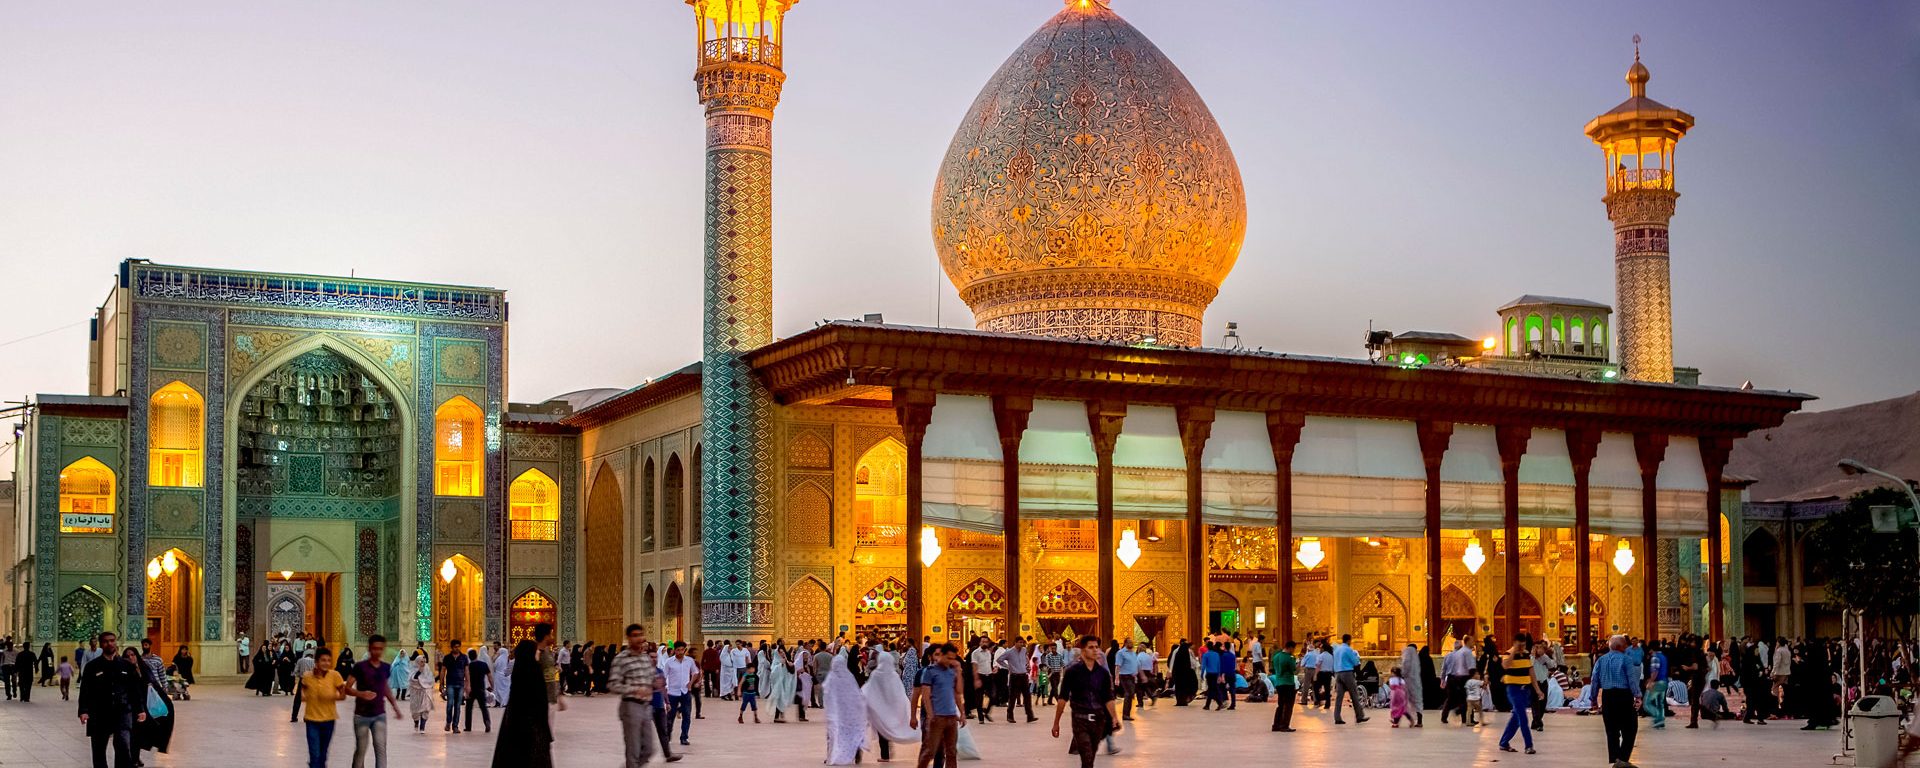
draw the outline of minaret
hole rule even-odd
[[[1692,115],[1646,97],[1646,85],[1651,75],[1639,58],[1639,35],[1635,35],[1635,61],[1626,76],[1631,98],[1586,124],[1585,133],[1604,149],[1606,164],[1607,193],[1603,199],[1615,233],[1616,298],[1615,335],[1624,378],[1637,381],[1673,382],[1673,350],[1668,228],[1679,195],[1674,184],[1674,151],[1678,142],[1695,123]]]
[[[711,634],[770,634],[774,627],[772,608],[772,400],[742,356],[772,341],[771,132],[773,114],[785,77],[782,69],[783,15],[798,0],[687,0],[696,12],[698,49],[695,84],[706,113],[706,184],[705,205],[702,468],[701,522],[704,571],[699,631]]]

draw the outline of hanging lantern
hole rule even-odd
[[[278,572],[283,580],[289,580],[293,578],[294,572],[290,570],[283,570]]]
[[[1636,560],[1630,545],[1626,539],[1622,538],[1618,543],[1612,562],[1617,571],[1623,576],[1627,575],[1634,565]]]
[[[162,566],[158,558],[152,560],[147,564],[146,571],[147,575],[150,580],[154,580],[159,578],[162,572]]]
[[[1316,537],[1306,537],[1301,542],[1297,556],[1298,561],[1309,570],[1312,570],[1325,560],[1325,554],[1322,548],[1320,540]]]
[[[177,570],[179,566],[179,562],[173,550],[169,550],[163,554],[160,560],[161,567],[165,574],[170,575],[174,574]]]
[[[1122,532],[1120,541],[1116,549],[1116,555],[1124,566],[1131,568],[1141,555],[1141,550],[1134,530],[1128,529]]]
[[[941,549],[935,529],[929,525],[922,528],[921,555],[921,560],[924,566],[931,567],[941,553]]]
[[[452,559],[448,557],[443,563],[439,570],[439,573],[443,581],[450,584],[454,579],[457,574],[458,570]]]
[[[1462,556],[1462,561],[1471,574],[1477,575],[1478,571],[1483,567],[1487,560],[1485,553],[1477,537],[1470,540]]]

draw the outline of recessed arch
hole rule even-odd
[[[1757,528],[1747,536],[1742,545],[1743,553],[1743,573],[1742,582],[1744,587],[1779,587],[1779,563],[1780,549],[1778,540],[1771,531],[1765,528]]]
[[[617,477],[608,462],[602,461],[593,476],[589,489],[582,535],[585,549],[585,601],[586,627],[589,638],[615,638],[624,636],[624,505]]]
[[[467,645],[476,645],[483,641],[485,622],[484,576],[480,566],[464,554],[454,554],[440,561],[434,572],[435,611],[433,637],[450,641],[459,641]]]
[[[146,623],[146,636],[154,641],[154,650],[164,658],[172,658],[172,651],[185,644],[198,641],[201,636],[201,626],[203,573],[199,561],[180,548],[170,548],[150,559],[142,576],[147,580]]]
[[[538,468],[529,468],[510,484],[509,503],[510,539],[520,541],[558,541],[559,488],[552,478]]]
[[[686,603],[678,582],[669,583],[664,599],[664,613],[662,617],[663,641],[679,642],[687,640],[686,629]]]
[[[392,576],[397,579],[397,620],[403,634],[424,635],[430,628],[426,613],[431,606],[422,604],[418,587],[432,566],[429,554],[417,550],[416,540],[419,524],[416,494],[420,488],[419,455],[416,444],[423,412],[416,409],[412,388],[401,386],[388,369],[362,349],[329,333],[316,333],[290,343],[267,356],[237,380],[228,381],[228,392],[245,394],[296,359],[320,349],[340,356],[381,390],[392,395],[390,402],[399,431],[396,469],[399,534],[395,539],[397,561]],[[220,470],[224,476],[221,514],[223,530],[237,530],[237,488],[241,451],[236,450],[246,407],[246,397],[228,397],[223,404],[222,436],[227,450],[217,452]],[[222,626],[225,637],[231,637],[235,627],[235,590],[223,591],[219,615],[225,616]],[[234,568],[238,558],[214,556],[210,549],[208,559],[220,569],[228,584],[238,583]]]
[[[833,624],[831,590],[825,583],[811,575],[803,577],[788,587],[786,605],[786,634],[790,637],[800,639],[824,639],[835,635]]]
[[[205,400],[199,392],[182,381],[175,380],[156,390],[149,399],[148,436],[148,486],[153,487],[201,487],[203,483],[204,465]]]
[[[58,605],[57,639],[66,642],[81,642],[96,638],[108,625],[108,600],[91,586],[81,585],[68,592],[60,598]]]
[[[685,490],[685,472],[683,463],[678,453],[671,453],[667,458],[663,472],[662,536],[664,548],[676,548],[682,545],[682,535],[684,518]]]
[[[63,467],[59,474],[59,509],[61,516],[60,533],[91,534],[112,534],[117,518],[117,481],[114,471],[90,455],[84,456]]]
[[[702,516],[703,512],[702,479],[702,446],[697,442],[694,446],[688,470],[689,479],[687,485],[689,497],[688,514],[688,525],[690,532],[689,543],[695,545],[702,543]]]
[[[656,487],[657,471],[653,457],[647,457],[644,462],[643,474],[639,489],[640,502],[637,514],[641,521],[640,552],[653,552],[658,545],[657,536],[658,495]]]
[[[508,645],[512,646],[522,639],[532,640],[534,628],[540,624],[557,625],[557,603],[551,596],[537,588],[530,588],[521,593],[510,603]]]
[[[435,470],[435,494],[441,496],[481,496],[484,492],[484,412],[471,400],[464,396],[455,396],[446,400],[436,409],[434,418],[435,428],[434,452]]]

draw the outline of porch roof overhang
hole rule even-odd
[[[777,401],[787,405],[889,405],[895,389],[978,395],[1015,395],[1064,400],[1112,400],[1155,405],[1201,405],[1233,410],[1283,411],[1332,416],[1522,425],[1531,427],[1736,437],[1778,424],[1814,396],[1799,393],[1651,383],[1606,382],[1551,375],[1439,366],[1409,369],[1385,363],[1243,350],[1164,348],[991,332],[835,321],[755,350],[747,357]]]

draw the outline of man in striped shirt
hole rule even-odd
[[[610,690],[620,697],[618,712],[625,744],[625,768],[640,768],[647,763],[656,745],[657,737],[655,720],[652,710],[652,700],[657,673],[655,656],[646,646],[646,635],[643,626],[637,623],[626,626],[627,646],[611,660],[608,685]],[[669,756],[668,761],[677,761],[679,756]]]
[[[1624,635],[1614,635],[1609,640],[1609,652],[1594,662],[1592,678],[1594,708],[1602,714],[1609,756],[1613,768],[1635,768],[1629,761],[1637,735],[1638,694],[1641,671],[1626,652],[1627,640]]]

